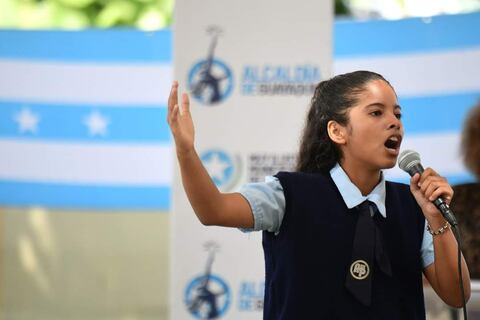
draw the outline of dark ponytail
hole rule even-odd
[[[375,80],[380,80],[384,81],[390,85],[380,74],[368,71],[356,71],[349,73],[343,74],[321,82],[317,86],[313,96],[303,132],[299,153],[297,159],[297,163],[296,170],[302,172],[313,172],[328,173],[341,158],[342,156],[340,149],[329,137],[327,131],[327,124],[331,119],[344,126],[348,125],[348,109],[357,103],[358,94],[362,92],[368,82]]]

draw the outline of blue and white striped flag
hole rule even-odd
[[[170,136],[166,123],[166,103],[172,76],[171,33],[167,31],[149,33],[133,31],[45,32],[0,31],[0,204],[8,206],[23,206],[36,205],[65,208],[120,209],[168,209],[173,168]]]
[[[42,205],[50,207],[108,209],[168,209],[173,167],[171,139],[166,123],[166,103],[172,76],[173,63],[170,31],[147,33],[136,31],[30,32],[20,31],[0,31],[0,204],[10,206]],[[335,74],[362,69],[377,71],[391,81],[397,92],[403,110],[406,138],[402,147],[415,149],[421,153],[423,164],[433,167],[455,184],[474,179],[464,168],[459,152],[460,133],[466,113],[480,97],[480,22],[480,13],[394,21],[335,22]],[[408,179],[398,168],[386,173],[391,178],[404,181]]]

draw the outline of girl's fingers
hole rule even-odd
[[[433,201],[436,199],[440,197],[442,198],[449,204],[452,198],[451,195],[452,195],[452,191],[450,187],[448,186],[444,186],[446,187],[440,187],[438,188],[428,197],[429,201]]]
[[[429,188],[431,189],[432,187],[435,188],[439,187],[441,184],[445,184],[446,183],[445,179],[439,176],[430,176],[422,182],[421,183],[420,188],[424,194],[425,193],[426,193]]]
[[[169,108],[167,116],[167,121],[170,126],[173,124],[174,119],[174,115],[176,114],[175,110],[175,106],[174,106],[170,108],[170,105]],[[176,122],[176,118],[175,116],[175,120]]]
[[[441,177],[429,177],[422,182],[420,182],[420,191],[421,189],[423,193],[427,192],[427,189],[432,187],[432,184],[437,186],[440,181],[439,178]]]
[[[424,194],[426,198],[430,198],[430,197],[436,190],[440,189],[441,185],[437,182],[435,181],[431,181],[433,182],[429,183],[424,192]]]
[[[179,107],[177,103],[173,108],[171,115],[170,122],[171,125],[175,125],[178,119],[179,109]]]
[[[171,112],[176,104],[178,104],[178,83],[177,81],[173,81],[170,93],[168,100],[168,111]]]
[[[420,176],[417,172],[416,175],[415,173],[413,177],[412,175],[410,182],[411,186],[413,189],[413,190],[417,190],[419,188],[418,183]]]
[[[411,177],[411,181],[414,182],[418,182],[420,175],[417,173],[416,173]]]
[[[180,111],[181,115],[189,113],[190,107],[190,103],[189,99],[188,94],[184,93],[182,95],[182,107]]]
[[[443,198],[447,204],[448,205],[450,205],[452,198],[452,196],[448,195],[447,196],[443,196],[445,197]]]
[[[422,174],[420,178],[420,179],[419,183],[421,184],[425,183],[423,182],[430,177],[434,176],[438,176],[438,174],[431,168],[427,168]]]
[[[440,176],[428,176],[424,181],[420,188],[425,197],[430,201],[434,201],[436,198],[441,197],[446,200],[451,201],[453,194],[453,190],[448,183],[446,179]]]

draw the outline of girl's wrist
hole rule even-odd
[[[445,225],[446,221],[439,211],[438,214],[433,215],[428,217],[426,217],[427,222],[431,229],[434,230],[434,231],[439,229]]]
[[[186,159],[194,155],[195,155],[195,150],[192,146],[192,148],[185,149],[181,149],[177,148],[176,151],[177,158],[180,160]]]

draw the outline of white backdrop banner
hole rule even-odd
[[[176,4],[174,35],[174,74],[180,85],[180,92],[190,92],[192,112],[196,127],[196,148],[212,178],[223,192],[233,191],[246,182],[263,181],[265,175],[292,169],[307,108],[316,83],[331,76],[333,7],[331,1],[304,1],[301,6],[285,0],[254,1],[180,0]],[[264,285],[264,263],[261,242],[261,233],[244,233],[234,229],[202,226],[195,216],[185,196],[177,170],[173,184],[171,271],[171,319],[258,319],[262,317]]]

